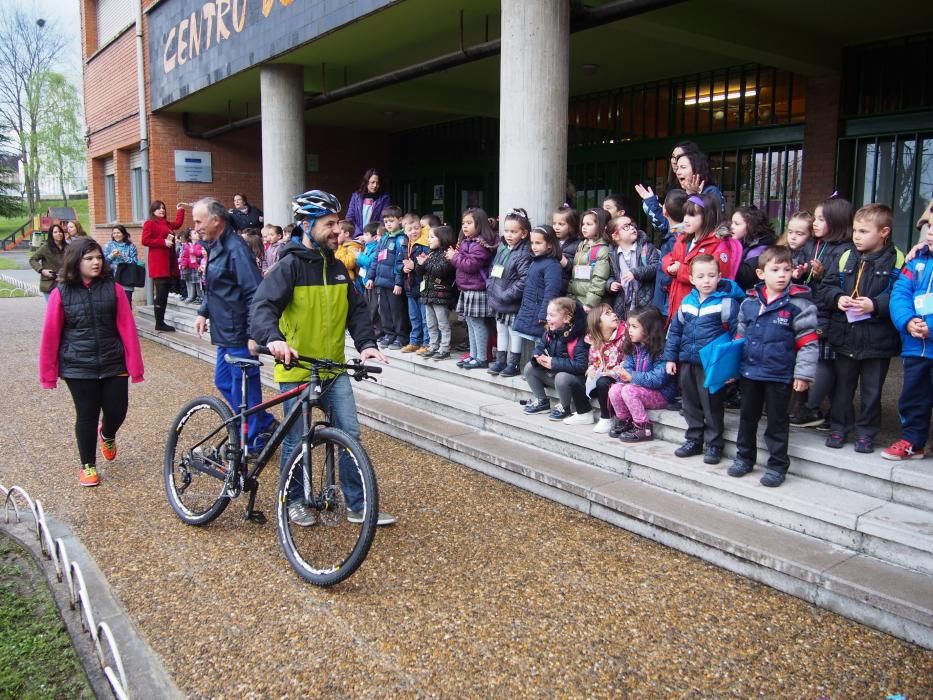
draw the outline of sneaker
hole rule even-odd
[[[555,408],[551,412],[548,416],[550,420],[555,421],[562,421],[567,418],[569,418],[573,413],[569,410],[564,408],[561,404],[557,404]]]
[[[721,463],[722,453],[722,448],[715,446],[709,446],[706,450],[703,460],[705,464],[714,465]]]
[[[821,425],[824,421],[824,417],[820,411],[815,409],[807,409],[804,405],[798,413],[790,418],[790,425],[797,427],[816,427]]]
[[[841,449],[846,440],[844,434],[834,431],[832,431],[825,441],[825,446],[835,449]]]
[[[857,436],[855,442],[854,451],[858,453],[869,454],[874,452],[872,437],[866,436]]]
[[[823,422],[815,426],[815,430],[823,432],[827,432],[831,431],[831,425],[828,419],[824,419]]]
[[[413,343],[410,343],[401,348],[401,353],[410,353],[415,352],[420,349],[421,346]]]
[[[472,359],[470,361],[463,364],[461,368],[467,370],[480,369],[487,369],[489,366],[489,362],[484,360]]]
[[[619,439],[623,442],[630,443],[653,440],[653,425],[649,420],[642,424],[633,424],[631,429],[621,434]]]
[[[882,451],[881,455],[884,459],[897,461],[909,459],[923,459],[925,455],[924,447],[917,449],[907,440],[901,439]]]
[[[441,361],[450,359],[451,355],[449,351],[437,351],[433,356],[433,361]]]
[[[85,464],[79,471],[79,484],[84,487],[93,487],[99,485],[99,477],[95,465]]]
[[[753,465],[742,462],[736,459],[728,469],[727,474],[731,477],[741,478],[742,477],[753,471]]]
[[[456,362],[456,366],[462,368],[468,363],[475,359],[470,356],[462,357],[462,358]]]
[[[430,347],[426,346],[423,346],[416,350],[416,355],[424,357],[433,355],[434,351]]]
[[[614,424],[613,419],[609,418],[600,418],[596,423],[593,429],[594,433],[604,434],[608,434],[612,428]]]
[[[398,520],[395,517],[380,511],[378,515],[377,522],[377,526],[384,526],[393,524]],[[347,521],[356,524],[361,524],[363,521],[363,511],[355,511],[348,509],[347,512]]]
[[[114,461],[117,455],[117,446],[114,438],[112,439],[105,439],[101,431],[102,426],[99,424],[98,431],[102,454],[107,461]]]
[[[550,410],[550,399],[544,399],[542,400],[535,399],[525,404],[523,411],[527,414],[533,414],[546,412]]]
[[[377,343],[380,348],[384,348],[391,344],[392,339],[386,336],[381,336],[377,341]]]
[[[634,429],[634,424],[631,420],[621,421],[617,419],[613,419],[614,422],[608,433],[609,438],[617,439],[621,437],[624,433],[629,432]]]
[[[571,415],[563,420],[563,423],[569,425],[592,425],[596,418],[594,412],[591,410],[584,413],[576,413]]]
[[[387,349],[392,350],[401,350],[402,346],[400,342],[396,340],[391,343],[391,344],[387,346]]]
[[[293,523],[301,527],[307,527],[315,525],[317,522],[316,514],[303,503],[300,501],[296,501],[288,505],[287,509],[289,522]]]
[[[760,480],[761,485],[766,487],[773,488],[780,486],[785,481],[785,474],[774,470],[768,469]]]
[[[688,439],[673,453],[679,458],[684,458],[703,454],[703,444],[700,440]]]

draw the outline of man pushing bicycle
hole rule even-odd
[[[311,190],[295,197],[292,206],[296,229],[292,239],[281,249],[279,261],[270,269],[255,293],[250,315],[249,337],[267,348],[279,362],[274,369],[274,377],[283,393],[309,380],[309,368],[288,365],[299,355],[345,363],[345,332],[349,331],[362,361],[374,359],[387,364],[385,356],[379,351],[366,303],[350,279],[346,267],[333,255],[338,246],[340,202],[333,195],[319,190]],[[359,441],[360,430],[356,406],[349,377],[342,373],[325,379],[321,400],[332,425]],[[363,522],[363,491],[350,457],[341,452],[339,464],[348,522]],[[295,481],[288,488],[288,513],[291,523],[309,527],[317,522],[315,512],[303,503],[301,482]],[[291,452],[302,443],[300,421],[283,440],[279,469],[284,470]],[[393,516],[379,512],[378,525],[388,525],[397,521]],[[284,401],[286,416],[297,398]]]

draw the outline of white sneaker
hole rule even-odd
[[[613,420],[610,418],[604,419],[600,418],[596,424],[593,429],[593,432],[598,433],[602,433],[604,434],[609,432],[613,424]]]
[[[589,425],[593,423],[595,419],[595,415],[593,411],[591,411],[584,413],[576,413],[563,420],[564,423],[568,425]]]

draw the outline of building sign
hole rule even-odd
[[[392,0],[231,0],[164,0],[147,13],[151,109],[158,109],[181,99],[192,93],[312,40],[325,33],[390,4]]]
[[[174,150],[175,172],[175,182],[183,182],[213,183],[212,174],[211,152],[180,150]]]

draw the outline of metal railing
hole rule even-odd
[[[78,612],[83,630],[89,634],[94,644],[97,660],[117,700],[129,700],[127,678],[122,659],[110,627],[105,621],[96,622],[82,571],[77,562],[71,562],[64,542],[60,537],[53,541],[45,517],[41,501],[31,499],[27,492],[17,485],[7,488],[0,484],[0,494],[4,499],[4,514],[6,523],[10,522],[11,512],[15,517],[17,522],[21,522],[17,498],[25,503],[34,520],[35,534],[39,540],[41,553],[53,562],[58,582],[67,585],[70,608]],[[101,640],[106,641],[108,656]]]
[[[10,250],[27,237],[25,229],[32,224],[32,220],[27,220],[18,228],[6,236],[0,239],[0,245],[4,251]]]

